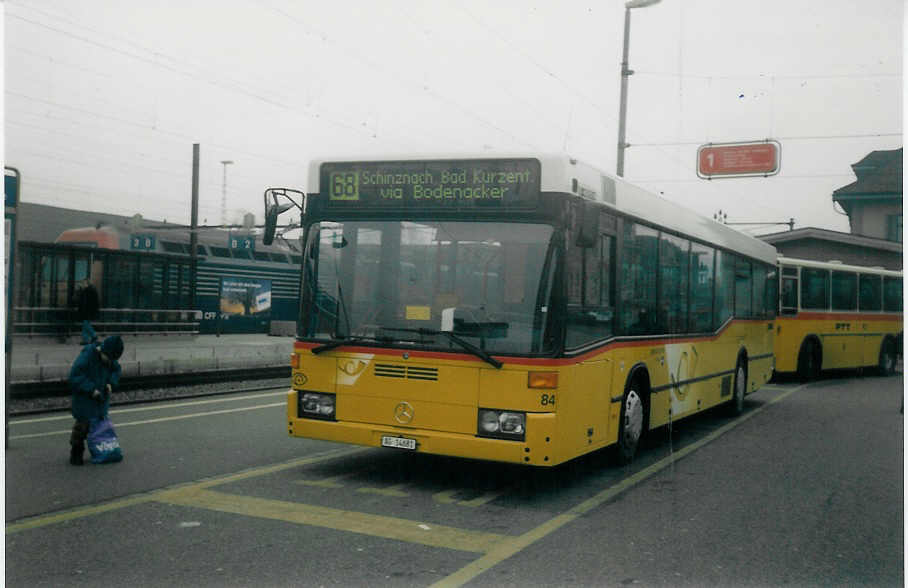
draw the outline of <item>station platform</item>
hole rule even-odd
[[[127,335],[122,335],[124,342],[124,352],[120,360],[123,378],[227,370],[288,366],[295,338],[291,336],[275,336],[263,334],[203,335]],[[13,340],[10,373],[10,384],[58,383],[67,380],[72,364],[82,349],[79,338],[70,336],[65,343],[52,338],[15,336]]]

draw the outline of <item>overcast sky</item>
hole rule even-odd
[[[193,142],[201,145],[200,222],[219,224],[226,159],[228,223],[251,211],[262,221],[262,192],[268,186],[305,187],[309,159],[411,155],[563,152],[615,173],[624,2],[616,0],[536,2],[526,0],[398,1],[183,0],[146,2],[115,0],[7,0],[4,4],[4,162],[21,170],[23,201],[189,223]],[[707,216],[723,209],[731,222],[796,220],[796,225],[848,231],[847,218],[832,208],[831,191],[855,181],[850,166],[871,151],[902,147],[904,0],[664,0],[658,5],[632,10],[627,128],[626,178]],[[696,177],[695,154],[700,144],[773,138],[782,143],[781,173],[773,177],[706,181]],[[750,229],[764,234],[786,227]]]

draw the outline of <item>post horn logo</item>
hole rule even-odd
[[[338,365],[339,370],[350,376],[355,376],[364,370],[368,364],[368,363],[362,360],[349,360]]]
[[[407,402],[400,402],[395,408],[394,413],[394,417],[397,422],[401,424],[409,424],[413,419],[415,412],[412,406]]]

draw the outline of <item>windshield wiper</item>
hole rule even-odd
[[[501,368],[503,364],[488,353],[482,349],[462,339],[450,331],[446,331],[424,328],[413,329],[409,328],[391,328],[383,327],[383,330],[403,332],[412,332],[423,336],[428,335],[434,336],[437,335],[443,335],[460,346],[497,369]]]
[[[390,337],[354,336],[342,338],[312,348],[311,353],[316,354],[343,346],[353,345],[374,342],[389,343],[394,341],[394,339]]]

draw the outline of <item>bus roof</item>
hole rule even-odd
[[[408,161],[533,158],[539,160],[541,168],[540,190],[544,192],[558,192],[578,195],[585,198],[605,203],[619,211],[660,226],[714,245],[734,251],[770,264],[775,264],[777,252],[772,245],[696,213],[685,207],[654,194],[619,177],[609,174],[565,154],[538,154],[516,153],[490,155],[489,153],[475,154],[437,154],[417,156],[387,156],[379,158],[362,158],[355,161]],[[309,167],[308,182],[309,193],[320,193],[320,167],[322,163],[351,161],[351,158],[313,159]]]

